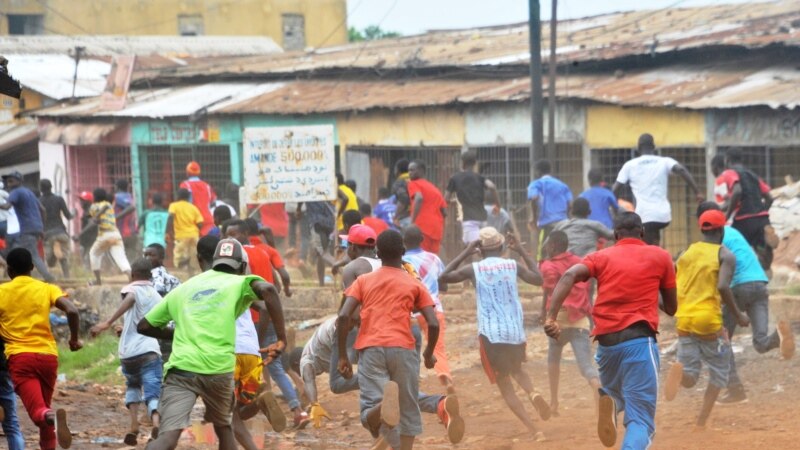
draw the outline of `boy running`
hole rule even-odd
[[[7,271],[11,281],[0,286],[0,336],[5,343],[5,354],[8,359],[9,371],[15,389],[31,419],[39,428],[40,450],[54,450],[57,442],[62,449],[71,447],[72,437],[66,423],[66,413],[65,409],[51,410],[51,404],[58,372],[58,352],[56,342],[51,332],[49,317],[50,309],[54,306],[66,313],[70,331],[69,347],[71,351],[79,351],[83,345],[78,337],[80,320],[78,311],[58,287],[34,279],[30,276],[34,266],[31,254],[25,249],[19,248],[11,251],[7,256]]]
[[[521,365],[525,359],[526,341],[522,311],[517,285],[517,277],[529,284],[542,286],[542,278],[534,260],[512,237],[508,246],[525,260],[525,267],[519,266],[515,260],[501,258],[506,238],[493,228],[485,227],[478,232],[480,239],[472,242],[448,265],[439,279],[439,283],[457,283],[470,280],[476,285],[478,329],[482,365],[491,383],[497,385],[507,405],[535,437],[536,441],[544,441],[544,434],[539,431],[516,393],[512,381],[512,377],[523,390],[543,420],[549,420],[550,408],[542,396],[534,392],[531,380]],[[473,255],[476,249],[480,250],[482,260],[458,269],[462,262]]]
[[[550,405],[552,416],[558,416],[558,391],[560,372],[560,362],[563,348],[568,342],[572,347],[576,362],[582,375],[588,382],[594,394],[600,386],[599,374],[592,361],[588,314],[592,314],[589,300],[589,286],[587,281],[575,284],[557,316],[557,321],[562,332],[557,339],[550,338],[548,350],[548,374],[551,396]],[[569,241],[565,232],[557,230],[551,233],[545,246],[545,253],[552,256],[540,264],[543,281],[544,296],[541,317],[543,323],[550,305],[550,299],[559,279],[571,267],[581,262],[581,258],[568,251]]]
[[[693,387],[698,381],[702,361],[709,367],[710,377],[696,425],[700,429],[704,428],[720,391],[727,386],[730,364],[730,342],[723,325],[721,302],[725,302],[740,326],[749,326],[749,319],[737,308],[730,286],[737,259],[728,249],[722,246],[726,216],[719,210],[708,210],[697,219],[702,235],[702,241],[692,244],[676,263],[676,272],[678,291],[678,309],[675,315],[678,335],[678,361],[671,366],[665,382],[665,398],[668,402],[674,399],[681,385],[688,388]]]
[[[96,285],[101,285],[101,278],[102,258],[104,254],[108,253],[113,261],[122,272],[129,276],[131,268],[126,255],[122,237],[117,227],[114,209],[110,202],[107,192],[103,188],[98,188],[93,191],[93,198],[94,202],[90,208],[89,213],[92,219],[91,224],[81,231],[79,238],[97,228],[97,237],[90,249],[90,264],[95,276]]]
[[[575,199],[571,206],[572,217],[571,218],[556,225],[555,229],[565,233],[569,243],[569,252],[576,256],[583,257],[597,250],[599,241],[612,240],[614,235],[612,231],[599,222],[588,218],[591,212],[589,201],[584,198],[580,197]]]
[[[285,348],[285,333],[282,309],[274,286],[253,275],[245,275],[244,251],[240,243],[232,239],[225,239],[218,243],[213,256],[212,270],[197,275],[170,293],[139,322],[138,331],[145,335],[160,338],[173,338],[173,354],[164,368],[166,372],[160,404],[161,425],[158,438],[148,444],[147,450],[163,450],[175,448],[182,432],[190,423],[190,414],[198,396],[202,397],[206,407],[205,420],[213,424],[222,450],[235,450],[236,444],[231,426],[234,392],[236,319],[247,311],[252,302],[263,299],[279,336],[279,342],[267,349],[270,358],[275,357]],[[175,322],[175,329],[164,328],[171,320]]]
[[[345,292],[346,297],[337,319],[337,328],[341,330],[349,329],[351,316],[360,305],[361,326],[354,348],[359,350],[358,382],[360,390],[361,423],[376,439],[380,434],[395,448],[406,450],[413,448],[415,436],[422,432],[420,410],[417,402],[419,393],[419,358],[411,331],[409,316],[413,311],[421,311],[428,323],[429,338],[424,354],[425,366],[430,369],[435,365],[434,350],[438,336],[438,323],[433,308],[434,304],[427,291],[421,283],[411,278],[403,268],[402,258],[404,250],[401,234],[389,229],[376,239],[382,267],[374,272],[360,276]],[[338,333],[338,370],[347,379],[353,376],[352,366],[346,354],[347,333]],[[399,447],[394,444],[399,433]]]
[[[121,289],[122,302],[109,319],[99,323],[90,329],[91,336],[95,337],[112,326],[120,316],[123,316],[123,327],[119,342],[119,355],[122,372],[126,380],[125,404],[130,414],[130,428],[124,439],[126,445],[136,446],[139,432],[138,412],[140,403],[144,403],[153,424],[151,438],[157,438],[159,425],[158,402],[161,392],[162,364],[160,347],[156,339],[139,334],[136,328],[139,321],[157,304],[161,301],[161,297],[150,282],[152,262],[144,258],[139,258],[132,264],[131,283]]]

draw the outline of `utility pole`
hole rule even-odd
[[[543,158],[543,108],[542,85],[541,40],[540,11],[540,5],[538,0],[529,0],[529,22],[530,56],[531,99],[532,139],[530,150],[530,178],[534,180],[535,174],[534,167],[536,160]]]
[[[77,101],[75,96],[76,90],[76,86],[78,74],[78,68],[81,57],[85,49],[85,47],[80,46],[76,46],[75,49],[74,60],[75,58],[75,64],[73,80],[72,94],[71,98],[71,102],[76,103]]]
[[[557,63],[556,59],[557,41],[557,0],[552,0],[552,6],[550,24],[550,54],[548,64],[549,73],[548,86],[548,135],[547,158],[555,165],[556,154],[555,133],[556,88],[556,73]]]

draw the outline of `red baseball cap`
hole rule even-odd
[[[79,198],[85,201],[92,202],[94,201],[93,193],[88,191],[83,191],[79,193]]]
[[[723,212],[719,210],[707,210],[699,216],[698,223],[702,231],[703,230],[712,230],[721,228],[725,226],[727,220]]]
[[[350,227],[348,235],[340,235],[340,239],[346,239],[349,244],[372,247],[376,245],[377,239],[376,233],[371,227],[360,224],[356,224]]]

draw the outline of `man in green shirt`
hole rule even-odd
[[[162,450],[173,449],[177,446],[182,430],[190,425],[190,414],[198,396],[202,397],[206,408],[205,420],[212,423],[219,440],[219,450],[236,450],[236,445],[231,426],[234,386],[233,374],[235,366],[236,319],[254,303],[263,301],[276,330],[278,342],[261,351],[267,353],[266,362],[280,355],[286,344],[283,313],[275,287],[258,276],[244,275],[247,265],[246,256],[240,242],[230,239],[220,240],[214,251],[212,269],[194,277],[172,291],[138,323],[138,332],[150,337],[173,339],[173,351],[164,368],[166,374],[160,404],[161,426],[158,438],[147,446],[147,450]],[[176,324],[174,330],[165,327],[171,320]],[[203,250],[203,240],[198,243],[198,254]]]

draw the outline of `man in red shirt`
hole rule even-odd
[[[251,217],[245,220],[249,236],[249,244],[264,251],[269,257],[273,270],[277,273],[280,278],[284,294],[288,297],[292,297],[292,292],[290,286],[291,280],[290,275],[286,269],[284,262],[280,253],[276,248],[270,245],[262,239],[259,230],[259,225],[257,221]],[[268,281],[274,284],[274,272],[273,279]]]
[[[409,173],[408,192],[411,204],[411,222],[418,226],[423,234],[422,250],[437,254],[440,250],[440,244],[443,236],[447,205],[442,194],[437,187],[424,178],[427,167],[423,161],[415,160],[409,166]]]
[[[404,249],[402,236],[396,231],[386,231],[377,238],[377,248],[383,265],[377,271],[359,276],[345,292],[346,298],[337,318],[337,330],[349,329],[351,316],[360,305],[361,324],[354,348],[360,351],[358,374],[360,393],[361,424],[376,438],[381,434],[391,443],[394,435],[399,434],[399,450],[411,450],[416,435],[423,432],[418,402],[419,386],[419,356],[416,351],[409,316],[414,311],[421,311],[428,324],[428,342],[423,355],[426,368],[433,369],[435,362],[434,350],[439,334],[439,325],[433,308],[435,304],[423,284],[407,275],[402,260]],[[347,333],[338,333],[338,370],[347,379],[353,376],[352,366],[347,356]]]
[[[648,448],[655,430],[655,417],[658,383],[659,352],[655,338],[658,327],[659,293],[663,299],[662,311],[671,316],[675,314],[677,307],[675,273],[671,255],[659,247],[646,245],[643,240],[644,230],[641,219],[636,213],[625,212],[616,216],[614,226],[616,245],[586,256],[583,261],[566,271],[554,289],[545,326],[546,335],[557,339],[561,331],[557,319],[560,308],[576,283],[596,278],[598,283],[598,292],[592,313],[595,325],[592,333],[599,344],[596,355],[602,387],[599,391],[598,437],[607,448],[616,444],[616,417],[618,411],[623,410],[626,430],[622,448]]]
[[[190,161],[186,167],[187,180],[183,181],[178,187],[186,189],[190,192],[190,200],[200,211],[203,218],[203,226],[200,231],[200,237],[207,235],[214,226],[214,222],[212,214],[210,210],[210,204],[218,198],[210,185],[200,179],[201,167],[196,161]]]
[[[387,223],[380,219],[372,215],[372,209],[370,204],[365,203],[359,206],[359,211],[362,216],[362,223],[367,226],[374,230],[376,235],[380,235],[384,231],[390,228]]]

